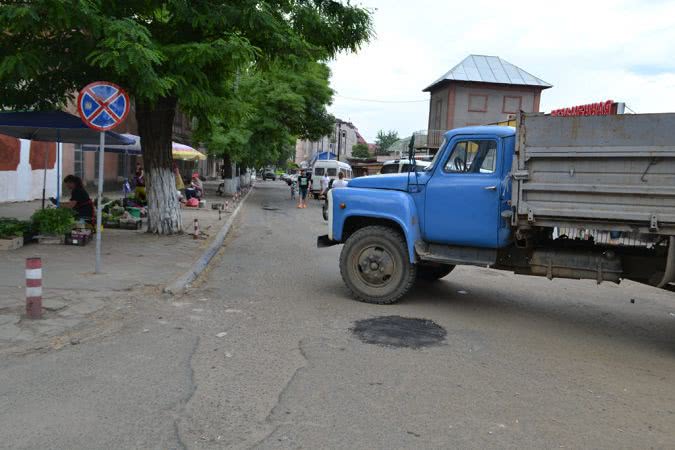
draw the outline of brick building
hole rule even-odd
[[[430,93],[427,147],[431,150],[438,149],[444,132],[453,128],[499,122],[507,119],[521,110],[527,112],[539,112],[541,92],[552,85],[516,66],[496,56],[470,55],[423,90]]]

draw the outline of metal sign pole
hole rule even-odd
[[[100,274],[101,272],[101,243],[102,225],[102,199],[103,189],[104,165],[105,132],[101,132],[100,135],[99,160],[98,171],[98,199],[97,204],[96,227],[96,250],[95,273]]]

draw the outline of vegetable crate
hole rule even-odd
[[[23,237],[15,237],[11,238],[0,238],[0,251],[9,251],[17,249],[23,247]]]
[[[74,233],[67,234],[65,238],[65,245],[83,246],[87,245],[91,241],[92,237],[92,233],[80,233],[72,232]]]
[[[39,235],[37,236],[39,245],[40,244],[53,245],[60,245],[64,243],[65,239],[65,235]]]

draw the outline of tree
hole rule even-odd
[[[352,157],[357,158],[368,158],[371,156],[369,150],[368,146],[369,145],[360,143],[355,145],[352,148]]]
[[[174,0],[36,0],[29,2],[4,3],[0,10],[0,97],[3,107],[47,109],[62,107],[72,100],[78,89],[95,80],[108,80],[123,86],[133,97],[146,170],[149,208],[148,231],[163,234],[179,233],[182,227],[179,206],[176,200],[171,151],[172,124],[177,108],[191,113],[203,129],[210,129],[209,123],[230,99],[228,90],[239,73],[272,65],[277,58],[292,57],[307,61],[325,61],[342,51],[356,51],[371,36],[371,16],[368,10],[345,3],[329,0],[206,0],[196,1]]]
[[[383,130],[379,130],[376,137],[377,153],[382,155],[383,154],[388,154],[389,149],[395,142],[399,140],[398,133],[395,131],[391,130],[387,132]]]
[[[329,85],[329,69],[325,64],[291,58],[283,60],[279,59],[265,68],[254,67],[242,73],[230,91],[229,101],[208,121],[209,128],[197,130],[207,144],[210,152],[246,166],[257,167],[284,162],[294,155],[296,137],[316,139],[332,131],[334,118],[327,113],[325,106],[331,102],[333,92]]]

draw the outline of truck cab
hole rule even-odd
[[[508,245],[510,234],[509,220],[505,211],[509,213],[511,193],[509,175],[514,152],[515,128],[500,126],[481,126],[455,129],[446,133],[444,141],[430,165],[422,171],[362,177],[350,181],[347,189],[333,190],[329,193],[328,235],[319,238],[319,246],[345,243],[340,265],[343,278],[357,298],[373,303],[392,303],[409,289],[416,277],[433,279],[446,275],[455,267],[444,256],[433,251],[467,251],[474,255],[468,260],[488,265],[496,261],[496,249]]]

